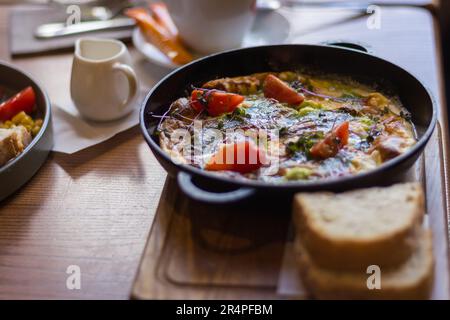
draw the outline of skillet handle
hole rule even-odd
[[[193,183],[192,179],[192,175],[182,171],[178,171],[177,178],[178,184],[181,190],[191,199],[207,203],[214,204],[229,204],[239,202],[252,196],[256,193],[256,190],[252,188],[242,187],[232,191],[224,192],[213,192],[202,189]]]
[[[359,42],[355,41],[325,41],[327,42],[323,42],[323,44],[330,46],[345,48],[368,53],[372,53],[372,51],[368,45],[367,44],[363,44]]]

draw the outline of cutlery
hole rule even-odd
[[[424,5],[421,1],[401,2],[377,1],[372,2],[368,1],[346,1],[330,0],[320,1],[304,0],[306,1],[298,0],[257,0],[257,9],[264,11],[272,11],[277,10],[284,6],[285,7],[293,8],[310,7],[322,8],[335,9],[345,9],[362,11],[367,9],[369,6],[373,5],[386,7],[409,6],[419,6],[419,7]]]
[[[130,28],[135,26],[135,20],[123,17],[102,21],[91,21],[76,23],[78,24],[67,25],[64,23],[52,23],[44,24],[38,27],[35,32],[35,36],[42,39],[66,36],[71,35],[96,31],[115,29]]]

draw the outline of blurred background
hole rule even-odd
[[[436,17],[439,22],[440,36],[440,41],[442,48],[443,55],[444,73],[447,97],[450,97],[450,45],[449,41],[450,35],[450,1],[442,0],[384,0],[370,1],[318,0],[258,0],[258,5],[270,8],[276,8],[281,5],[293,6],[304,3],[308,5],[314,2],[321,3],[325,6],[351,6],[355,5],[359,6],[372,3],[384,5],[394,5],[401,4],[423,6],[428,7]],[[83,13],[85,17],[94,13],[95,17],[103,19],[116,15],[118,10],[125,5],[141,4],[146,1],[140,0],[0,0],[0,4],[23,4],[50,5],[63,8],[68,5],[73,4],[77,4],[87,8]],[[93,7],[97,8],[95,11],[89,10]],[[106,12],[103,8],[107,8]]]
[[[9,15],[9,22],[10,52],[11,57],[25,56],[31,54],[44,54],[53,51],[64,51],[69,52],[73,47],[73,43],[77,36],[70,37],[60,37],[52,39],[37,39],[34,35],[37,25],[64,20],[68,13],[67,8],[75,4],[81,8],[81,21],[108,21],[122,18],[125,9],[132,6],[144,6],[153,0],[10,0],[0,0],[0,9],[2,4],[17,5],[17,8],[24,7],[25,11],[13,10]],[[435,18],[437,39],[436,43],[440,44],[442,53],[443,75],[445,83],[447,101],[450,97],[450,46],[449,42],[450,32],[450,1],[438,0],[377,0],[371,1],[357,0],[255,0],[258,10],[274,11],[281,7],[285,10],[297,10],[303,6],[308,9],[323,8],[334,10],[333,8],[354,10],[362,15],[367,14],[366,9],[371,4],[389,7],[402,6],[421,7],[429,10]],[[106,30],[101,33],[102,36],[116,38],[131,44],[131,30],[125,21],[117,21],[126,27]],[[30,5],[43,9],[41,14],[29,10]],[[415,22],[411,21],[412,28]],[[91,33],[94,37],[97,33]],[[190,0],[180,0],[185,2]],[[3,51],[8,50],[3,47]]]

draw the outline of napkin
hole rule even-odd
[[[95,122],[84,119],[79,113],[73,104],[69,103],[64,105],[53,105],[52,109],[54,136],[54,142],[53,151],[69,154],[71,154],[107,140],[115,135],[132,127],[139,123],[139,110],[140,104],[136,103],[135,107],[131,113],[125,117],[118,120],[106,122]],[[137,101],[142,101],[146,92],[141,92]]]
[[[286,240],[281,269],[279,274],[277,290],[277,294],[284,297],[306,298],[308,294],[300,277],[300,276],[297,264],[297,260],[295,256],[294,245],[293,241],[295,236],[294,226],[291,224],[288,230],[288,235]]]

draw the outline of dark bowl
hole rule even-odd
[[[43,118],[42,128],[38,134],[25,149],[20,155],[6,163],[5,165],[0,167],[0,201],[12,194],[28,181],[35,174],[45,161],[53,145],[53,134],[51,120],[51,105],[46,93],[29,75],[13,66],[0,61],[0,85],[17,92],[28,86],[32,86],[36,94],[37,114]]]
[[[436,107],[427,89],[412,75],[397,65],[367,53],[352,49],[346,49],[334,46],[328,46],[292,44],[255,47],[234,50],[212,55],[193,62],[172,72],[159,82],[149,93],[143,103],[140,114],[140,124],[145,139],[158,160],[171,176],[177,176],[179,186],[190,197],[200,201],[212,203],[227,203],[239,201],[254,195],[289,196],[298,191],[307,191],[328,190],[337,192],[357,188],[378,185],[386,185],[397,181],[414,163],[423,150],[433,131],[436,124]],[[295,182],[276,184],[250,180],[237,180],[198,169],[192,166],[175,164],[165,152],[160,148],[158,139],[153,135],[159,120],[152,117],[152,113],[162,114],[174,100],[186,94],[192,84],[198,85],[215,78],[243,75],[259,72],[292,70],[306,68],[333,74],[348,76],[363,83],[374,84],[395,92],[412,115],[412,120],[417,129],[418,141],[410,150],[370,171],[350,176],[315,181]]]

